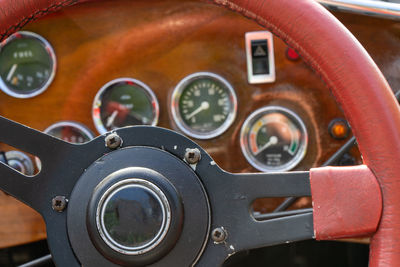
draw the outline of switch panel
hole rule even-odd
[[[270,32],[266,31],[258,31],[256,32],[249,32],[245,34],[246,44],[247,67],[248,75],[248,82],[252,84],[265,83],[270,83],[275,81],[275,66],[274,57],[273,40],[273,36]]]

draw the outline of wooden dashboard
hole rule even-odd
[[[264,30],[257,24],[231,12],[204,2],[196,1],[166,0],[140,1],[118,0],[81,4],[48,16],[25,27],[24,30],[35,32],[48,40],[54,48],[58,62],[56,76],[50,87],[41,95],[28,99],[19,99],[0,93],[0,115],[42,131],[57,121],[72,120],[84,124],[98,135],[91,116],[92,102],[97,92],[106,83],[119,77],[131,77],[144,82],[153,90],[160,104],[160,116],[158,126],[178,130],[171,114],[171,94],[177,83],[187,75],[201,71],[213,72],[227,79],[234,87],[238,100],[238,113],[233,125],[222,135],[210,140],[196,140],[215,160],[221,167],[230,172],[255,172],[242,153],[239,141],[240,130],[246,118],[258,108],[269,105],[277,105],[289,108],[302,118],[308,131],[309,141],[306,155],[294,170],[306,170],[319,166],[347,141],[331,138],[328,129],[329,123],[336,118],[344,118],[340,109],[324,84],[302,60],[292,61],[286,57],[287,45],[278,38],[274,39],[275,51],[276,79],[274,83],[253,85],[247,82],[247,73],[244,36],[246,32]],[[339,19],[353,32],[378,64],[394,90],[400,86],[400,24],[392,21],[347,14],[336,14]],[[0,194],[0,247],[12,246],[45,238],[45,227],[40,216],[29,208],[7,195]],[[283,199],[269,199],[256,202],[254,209],[263,212],[272,211]],[[294,206],[303,207],[311,204],[308,199],[301,199]],[[355,148],[351,153],[360,164],[362,162]]]

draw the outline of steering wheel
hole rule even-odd
[[[315,238],[319,240],[363,236],[372,236],[370,248],[370,267],[391,267],[400,265],[400,169],[400,114],[398,105],[387,82],[369,55],[347,29],[328,12],[313,0],[213,0],[217,4],[238,12],[264,26],[293,47],[327,84],[342,107],[356,137],[365,165],[355,167],[319,168],[304,172],[241,174],[232,174],[221,170],[203,149],[182,135],[169,130],[153,127],[129,127],[101,136],[83,145],[69,144],[4,118],[0,118],[0,141],[40,157],[42,164],[42,171],[33,178],[24,176],[4,164],[0,165],[0,188],[38,211],[45,219],[50,249],[56,266],[146,266],[219,266],[227,258],[238,251],[306,239]],[[48,13],[82,1],[76,0],[19,0],[0,2],[0,35],[3,39],[29,22]],[[254,220],[249,210],[254,199],[264,197],[309,196],[313,197],[313,212],[279,217],[263,221]]]

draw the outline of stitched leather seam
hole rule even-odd
[[[10,35],[23,27],[27,24],[49,13],[55,12],[63,7],[69,6],[74,4],[80,0],[64,0],[64,1],[54,4],[44,9],[39,10],[34,13],[31,15],[22,19],[22,20],[15,24],[9,27],[5,32],[1,33],[0,34],[0,42],[2,41]]]
[[[252,12],[233,3],[228,0],[208,0],[208,2],[224,7],[235,12],[239,13],[245,17],[254,21],[261,26],[269,30],[275,34],[279,38],[291,47],[296,50],[299,55],[314,71],[332,92],[333,92],[332,88],[334,88],[333,84],[326,73],[322,69],[315,59],[308,53],[294,40],[282,31],[274,24],[269,22]],[[332,94],[334,97],[337,103],[342,103],[337,98],[341,96],[335,95],[337,94]]]

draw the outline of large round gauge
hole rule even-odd
[[[121,78],[112,81],[103,86],[97,94],[94,100],[92,114],[95,126],[100,133],[103,134],[108,131],[126,126],[141,125],[156,125],[158,121],[159,111],[159,105],[156,97],[151,89],[145,84],[137,80],[129,78]]]
[[[300,117],[293,112],[283,107],[277,106],[269,106],[260,109],[251,114],[248,119],[244,122],[241,132],[240,142],[243,153],[251,165],[260,171],[271,172],[287,171],[293,168],[302,160],[305,155],[308,141],[308,136],[306,128]]]
[[[199,139],[210,139],[218,136],[225,132],[231,125],[236,117],[237,107],[237,99],[233,87],[223,78],[215,74],[206,72],[199,72],[188,76],[179,83],[175,89],[172,96],[172,115],[179,129],[187,135]]]
[[[79,123],[70,121],[62,121],[51,125],[43,132],[45,133],[65,141],[76,144],[84,143],[88,142],[94,138],[93,133],[85,126]]]
[[[40,94],[46,90],[54,78],[56,66],[56,59],[54,51],[50,44],[42,37],[34,33],[24,31],[15,33],[3,42],[0,47],[0,87],[2,91],[14,97],[21,98],[29,98]]]

